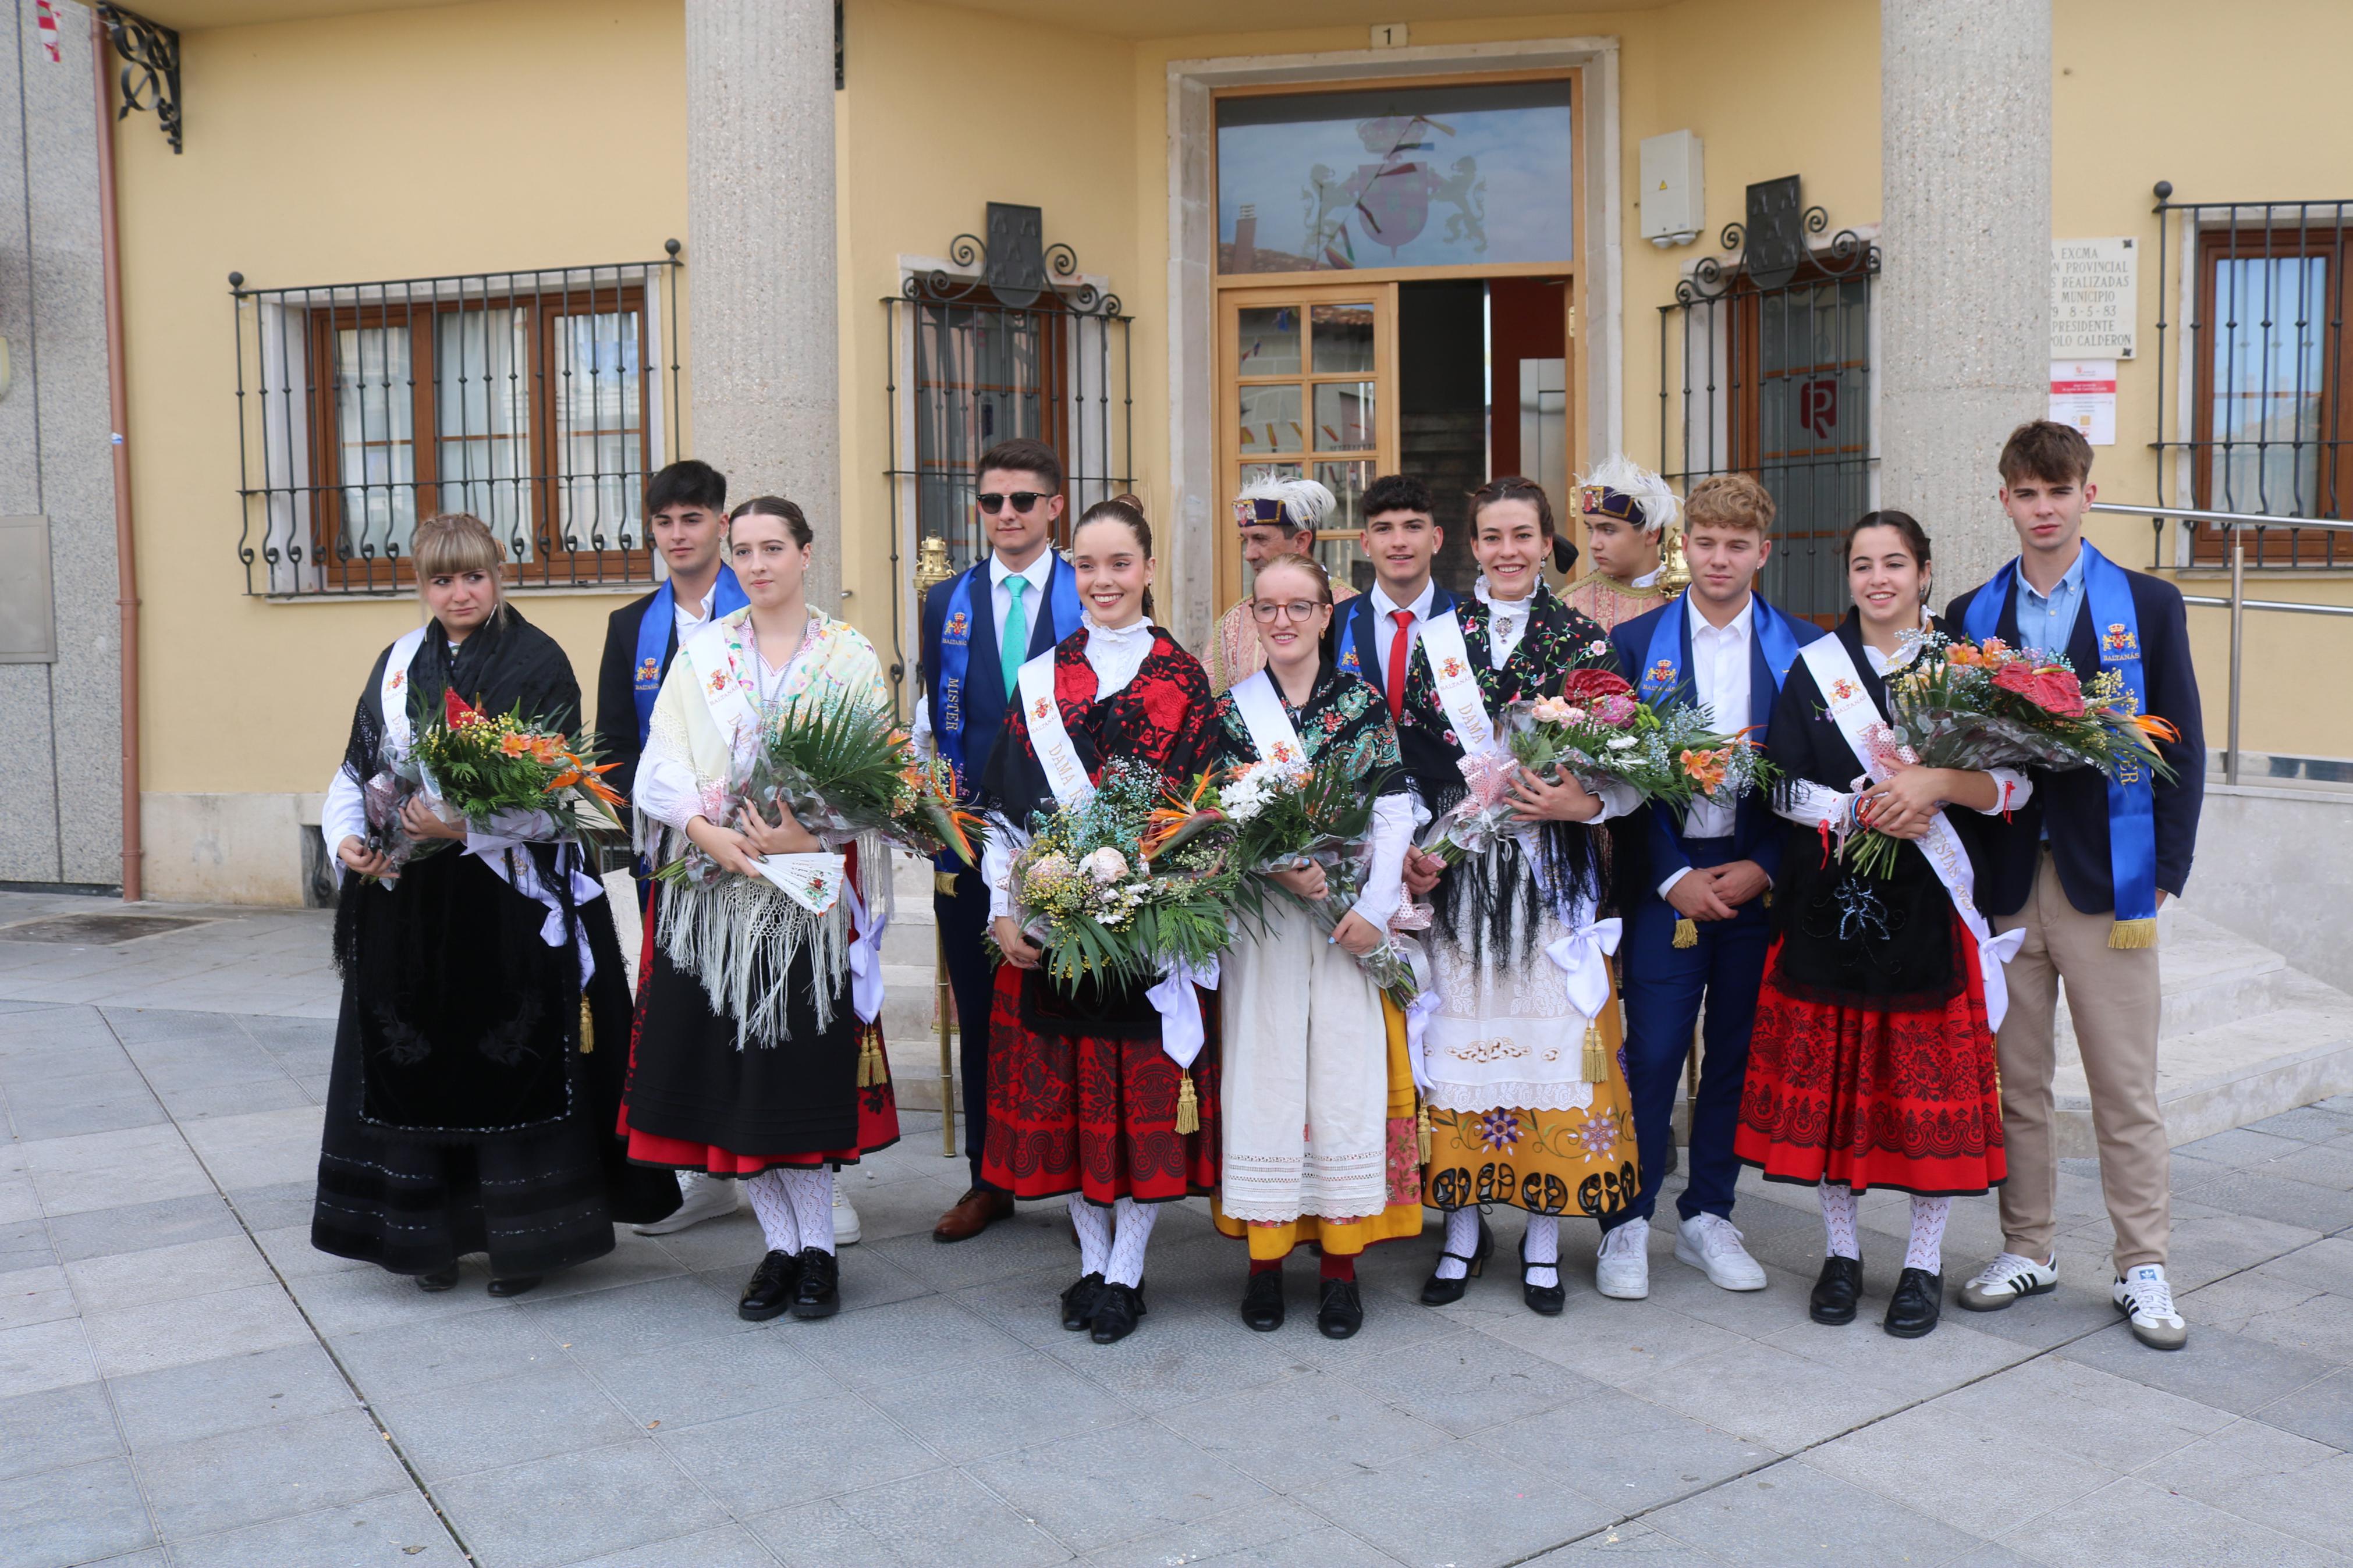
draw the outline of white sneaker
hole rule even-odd
[[[633,1232],[641,1236],[659,1236],[676,1233],[707,1220],[734,1213],[740,1197],[738,1182],[691,1172],[680,1172],[678,1179],[683,1195],[680,1208],[668,1216],[656,1221],[632,1226]]]
[[[2179,1350],[2187,1342],[2186,1322],[2176,1310],[2163,1266],[2151,1264],[2133,1267],[2112,1286],[2112,1300],[2119,1311],[2126,1314],[2132,1332],[2145,1346],[2164,1351]]]
[[[2024,1297],[2047,1293],[2056,1289],[2055,1253],[2048,1262],[2039,1262],[2028,1257],[2005,1251],[1960,1289],[1957,1300],[1961,1308],[1977,1311],[2001,1310]]]
[[[846,1247],[857,1244],[861,1237],[861,1224],[858,1213],[844,1193],[839,1173],[837,1171],[832,1197],[835,1243],[837,1247]]]
[[[1597,1258],[1596,1286],[1603,1297],[1622,1300],[1642,1300],[1649,1295],[1647,1244],[1651,1228],[1648,1219],[1637,1217],[1603,1233]]]
[[[1736,1291],[1762,1290],[1768,1282],[1765,1270],[1743,1248],[1741,1233],[1724,1217],[1704,1213],[1681,1221],[1673,1253],[1678,1260],[1704,1270],[1711,1283],[1721,1289]]]

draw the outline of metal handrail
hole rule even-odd
[[[2186,605],[2226,608],[2230,613],[2229,696],[2224,766],[2226,784],[2240,784],[2240,732],[2244,615],[2250,609],[2327,616],[2353,616],[2353,607],[2271,600],[2250,601],[2244,597],[2245,535],[2249,531],[2275,528],[2353,531],[2353,521],[2117,503],[2094,502],[2087,510],[2095,513],[2152,518],[2161,526],[2167,518],[2212,524],[2228,530],[2231,538],[2230,592],[2227,597],[2182,595]]]

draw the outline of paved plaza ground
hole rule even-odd
[[[762,1246],[748,1214],[618,1249],[512,1302],[489,1299],[478,1267],[448,1295],[311,1251],[307,1229],[336,993],[321,913],[186,909],[209,922],[107,946],[25,940],[22,921],[123,910],[99,900],[0,894],[0,1566],[442,1568],[730,1568],[755,1564],[1566,1564],[1599,1553],[1649,1563],[2353,1564],[2353,1100],[2293,1111],[2177,1152],[2173,1270],[2193,1338],[2172,1356],[2137,1346],[2106,1300],[2108,1229],[2088,1163],[2064,1176],[2061,1292],[1984,1318],[1953,1310],[1926,1341],[1894,1341],[1874,1321],[1902,1258],[1902,1198],[1866,1201],[1867,1316],[1844,1330],[1808,1322],[1803,1302],[1821,1250],[1810,1193],[1752,1188],[1736,1215],[1772,1285],[1750,1296],[1716,1291],[1654,1237],[1652,1298],[1611,1303],[1591,1292],[1592,1229],[1563,1226],[1567,1314],[1540,1320],[1518,1302],[1511,1214],[1498,1215],[1499,1264],[1453,1309],[1416,1303],[1435,1236],[1366,1258],[1365,1331],[1335,1344],[1313,1330],[1313,1264],[1294,1262],[1290,1326],[1259,1336],[1235,1319],[1243,1263],[1195,1203],[1165,1216],[1151,1247],[1148,1315],[1133,1339],[1108,1348],[1060,1331],[1053,1309],[1075,1255],[1048,1208],[954,1247],[927,1232],[964,1184],[932,1115],[906,1113],[903,1142],[846,1175],[866,1237],[843,1255],[843,1313],[825,1322],[742,1323],[733,1301]],[[1957,1205],[1947,1244],[1951,1283],[1997,1249],[1991,1201]]]

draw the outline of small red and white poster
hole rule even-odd
[[[2050,419],[2076,426],[2092,446],[2115,446],[2117,379],[2117,361],[2112,360],[2052,361],[2051,369]]]

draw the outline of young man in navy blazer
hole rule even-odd
[[[2001,502],[2019,538],[2020,554],[1946,612],[1957,633],[2064,655],[2082,681],[2113,671],[2137,696],[2139,711],[2168,721],[2179,738],[2158,742],[2174,779],[2140,775],[2112,784],[2092,769],[2033,773],[2033,796],[2007,824],[1995,826],[1976,896],[1998,932],[2025,927],[2024,943],[2006,968],[2010,1007],[1997,1041],[2009,1176],[2000,1192],[2003,1252],[1958,1295],[1962,1307],[1990,1311],[2056,1288],[2056,1152],[2053,1126],[2054,1015],[2063,979],[2089,1089],[2105,1198],[2115,1234],[2113,1301],[2143,1344],[2178,1350],[2188,1337],[2165,1273],[2169,1237],[2169,1147],[2157,1090],[2160,996],[2156,911],[2185,887],[2194,849],[2206,766],[2200,707],[2180,594],[2170,583],[2114,564],[2081,538],[2094,453],[2081,433],[2068,425],[2036,420],[2015,430],[2000,455]]]
[[[655,699],[683,637],[714,617],[743,607],[748,601],[723,557],[727,535],[726,478],[703,461],[689,459],[669,465],[653,476],[646,490],[645,510],[650,543],[668,573],[658,588],[612,612],[597,677],[596,740],[604,761],[618,763],[607,781],[624,796],[634,795],[634,775],[644,747]],[[740,1192],[734,1181],[681,1172],[681,1202],[678,1210],[663,1219],[632,1226],[640,1235],[665,1235],[734,1212]],[[651,921],[650,884],[643,864],[634,868],[641,918]],[[853,1209],[837,1220],[853,1241],[858,1228]]]
[[[991,552],[965,573],[934,587],[921,606],[919,662],[923,692],[914,724],[919,746],[928,744],[955,766],[960,794],[970,799],[997,739],[1018,667],[1079,628],[1081,609],[1073,570],[1050,545],[1055,525],[1065,511],[1063,465],[1051,446],[1018,437],[991,447],[979,462],[977,506]],[[960,1081],[971,1184],[934,1228],[936,1242],[965,1240],[1014,1212],[1012,1196],[984,1183],[980,1169],[987,1125],[988,1025],[995,969],[982,942],[989,923],[989,895],[980,871],[944,853],[934,867],[934,911],[960,1025]]]
[[[1702,798],[1683,817],[1656,804],[1649,808],[1648,871],[1631,901],[1620,953],[1627,1074],[1636,1125],[1641,1187],[1636,1202],[1605,1223],[1596,1279],[1602,1295],[1634,1300],[1648,1295],[1647,1237],[1668,1153],[1673,1098],[1704,1001],[1705,1027],[1674,1255],[1725,1289],[1757,1290],[1768,1282],[1730,1221],[1739,1165],[1733,1148],[1754,1016],[1769,943],[1767,899],[1778,864],[1782,830],[1763,795],[1752,793],[1730,806]],[[1781,615],[1753,591],[1755,576],[1769,556],[1775,502],[1753,477],[1715,475],[1694,488],[1684,505],[1685,552],[1693,580],[1685,596],[1619,626],[1611,636],[1620,666],[1646,699],[1672,696],[1711,710],[1718,731],[1755,727],[1760,740],[1798,647],[1823,635],[1820,627]]]

